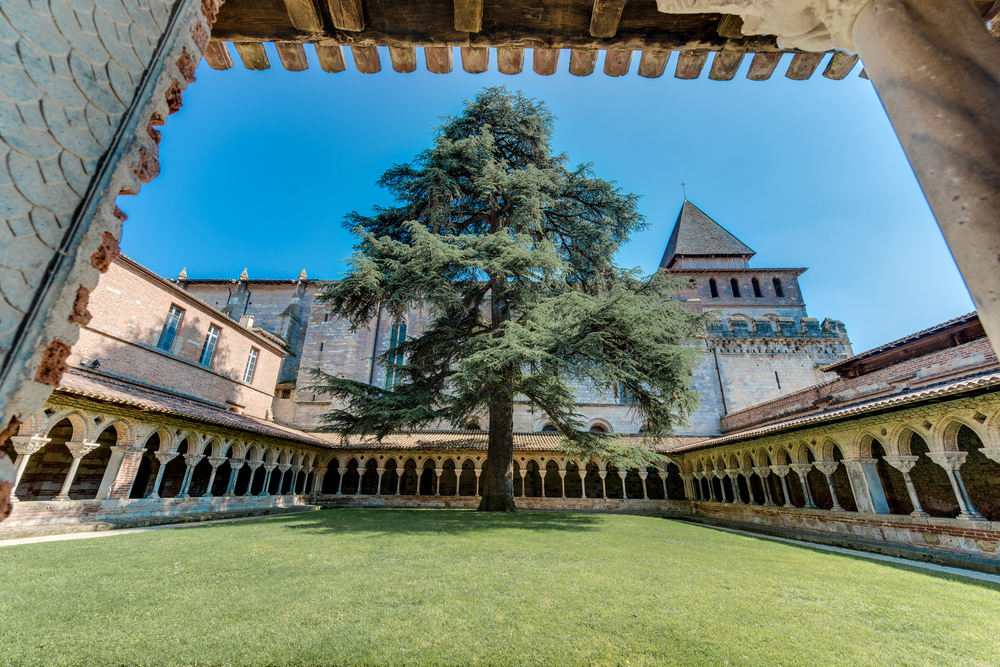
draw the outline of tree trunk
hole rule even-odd
[[[489,436],[487,458],[488,465],[484,474],[483,489],[479,511],[508,512],[516,510],[513,494],[512,474],[513,456],[513,396],[511,383],[506,386],[495,387],[490,397]]]

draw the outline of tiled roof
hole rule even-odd
[[[978,312],[974,311],[947,321],[919,331],[840,361],[825,366],[820,369],[825,372],[834,372],[841,367],[901,346],[924,337],[958,325],[964,324],[978,320]]]
[[[930,399],[959,394],[978,389],[984,389],[992,387],[1000,388],[1000,372],[994,369],[989,372],[950,380],[893,396],[862,401],[847,406],[837,407],[802,417],[788,419],[758,427],[753,427],[714,438],[704,439],[700,442],[684,445],[672,451],[684,451],[723,444],[762,436],[773,433],[817,424],[895,407],[900,407]]]
[[[685,200],[672,232],[660,266],[664,268],[669,267],[675,256],[718,256],[722,255],[751,256],[756,253],[689,201]]]
[[[64,373],[57,391],[64,393],[138,408],[142,410],[161,414],[174,415],[201,422],[218,425],[274,438],[284,439],[311,445],[329,448],[329,443],[311,434],[272,422],[236,413],[204,403],[140,385],[99,375],[71,367]]]

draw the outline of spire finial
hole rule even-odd
[[[246,267],[240,275],[238,280],[242,282],[248,280],[248,271]]]
[[[682,191],[684,195],[684,200],[687,201],[686,192],[686,185],[682,178],[680,184],[682,188]]]
[[[187,274],[186,267],[184,267],[178,275],[177,278],[178,281],[183,281],[187,279]]]
[[[298,277],[298,282],[305,282],[307,279],[307,274],[305,269],[303,269],[300,273]]]

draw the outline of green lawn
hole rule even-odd
[[[535,513],[489,516],[469,511],[345,509],[138,534],[0,548],[0,665],[535,665],[984,665],[1000,665],[1000,586],[920,569],[836,554],[651,517]]]

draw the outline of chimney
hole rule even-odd
[[[240,325],[248,329],[252,329],[254,325],[254,316],[250,315],[244,315],[239,318]]]

